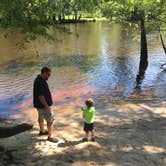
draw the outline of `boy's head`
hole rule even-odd
[[[88,108],[92,107],[94,102],[92,98],[90,98],[86,100],[85,103]]]

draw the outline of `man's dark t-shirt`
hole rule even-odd
[[[43,104],[39,101],[39,96],[44,96],[46,101],[49,107],[50,106],[53,104],[51,95],[48,84],[47,84],[46,80],[44,80],[39,74],[34,81],[33,92],[33,103],[35,108],[44,108]]]

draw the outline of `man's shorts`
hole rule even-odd
[[[49,111],[48,109],[47,111],[43,108],[39,108],[37,109],[38,111],[38,120],[42,118],[46,120],[47,123],[52,123],[54,121],[55,117],[52,111],[51,112],[51,107]]]
[[[92,131],[94,128],[94,123],[89,123],[91,124],[85,123],[84,124],[84,130],[85,132]]]

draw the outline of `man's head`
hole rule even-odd
[[[43,79],[48,80],[49,76],[50,78],[51,73],[51,69],[47,67],[43,67],[41,70],[41,75]]]

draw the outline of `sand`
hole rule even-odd
[[[102,110],[96,110],[96,120],[95,124],[96,136],[96,142],[82,142],[81,140],[84,134],[82,130],[83,122],[81,118],[81,111],[67,107],[64,108],[65,113],[62,113],[63,108],[59,108],[55,107],[54,110],[56,116],[56,120],[54,124],[54,136],[59,138],[59,143],[52,143],[46,140],[48,136],[39,136],[38,133],[39,128],[36,122],[37,118],[36,112],[34,109],[25,111],[25,115],[29,118],[34,125],[33,129],[17,135],[4,139],[0,139],[0,165],[13,165],[25,165],[29,166],[33,165],[38,166],[50,166],[54,165],[61,166],[96,166],[100,165],[109,166],[166,166],[166,102],[163,101],[134,103],[129,101],[121,103],[108,105]],[[0,121],[0,125],[4,125],[5,121]]]

